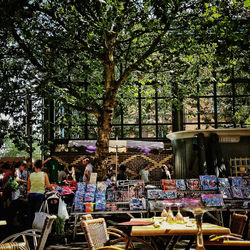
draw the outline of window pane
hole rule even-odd
[[[124,126],[124,137],[127,138],[138,138],[139,136],[139,130],[138,126]]]
[[[198,118],[197,105],[197,100],[196,100],[189,98],[184,101],[185,115],[185,121],[183,122],[189,123],[198,122]]]
[[[232,122],[233,115],[232,110],[232,98],[217,98],[217,108],[218,122],[223,122],[227,121],[228,122]]]
[[[147,125],[149,126],[142,126],[142,137],[145,138],[152,138],[156,137],[156,126],[152,125]]]
[[[236,101],[235,114],[234,118],[236,123],[239,124],[246,124],[250,122],[250,97],[247,97],[243,98],[237,98]]]
[[[244,95],[249,94],[250,90],[249,85],[249,83],[236,83],[235,85],[235,89],[236,95]]]
[[[132,124],[137,123],[138,119],[138,101],[136,104],[132,103],[129,105],[124,106],[123,113],[124,111],[124,123],[127,124]]]
[[[167,134],[172,132],[172,125],[158,125],[158,137],[161,138],[166,138],[166,136]]]
[[[217,96],[224,95],[232,95],[232,87],[231,83],[218,83],[217,86]]]
[[[110,139],[116,139],[117,137],[120,138],[122,137],[121,132],[121,127],[119,126],[112,126],[112,130],[110,135]]]
[[[200,91],[199,95],[205,96],[209,96],[213,95],[213,84],[209,83],[203,83],[199,85],[199,93]]]
[[[214,122],[214,106],[213,98],[200,98],[200,121],[204,123]]]
[[[97,124],[97,120],[95,115],[93,114],[88,114],[87,119],[88,126],[89,125],[96,125]]]
[[[88,138],[91,139],[96,139],[97,137],[97,128],[94,126],[88,126]]]
[[[172,121],[172,106],[171,102],[167,99],[158,99],[158,123],[171,123]]]
[[[148,98],[152,97],[155,97],[155,87],[152,85],[141,85],[141,96],[144,97],[150,97]]]
[[[155,104],[154,100],[150,99],[142,99],[141,102],[141,117],[142,123],[155,123]]]

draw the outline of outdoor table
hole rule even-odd
[[[158,249],[166,249],[166,246],[164,246],[164,242],[160,241],[160,236],[172,236],[172,237],[169,242],[168,240],[167,246],[169,244],[172,238],[177,236],[178,237],[185,235],[196,236],[197,232],[197,229],[196,224],[194,220],[190,219],[191,223],[193,224],[187,225],[189,223],[182,224],[176,223],[170,224],[164,221],[160,224],[160,227],[154,227],[154,225],[142,226],[132,226],[131,232],[131,236],[147,236],[151,237],[152,242],[153,242],[157,245]],[[211,234],[219,235],[230,234],[230,229],[228,228],[209,223],[202,223],[202,231],[203,235],[213,235]],[[136,221],[140,220],[147,221],[153,221],[153,219],[152,218],[146,219],[142,219],[138,218],[134,219],[132,217],[131,221],[136,220]],[[163,218],[158,217],[159,221]],[[174,245],[176,242],[175,240]]]

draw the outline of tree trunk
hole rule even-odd
[[[104,101],[104,108],[102,114],[99,116],[98,121],[98,135],[96,144],[95,161],[95,165],[97,168],[98,177],[99,179],[103,179],[106,174],[105,163],[104,161],[109,151],[109,140],[112,127],[113,116],[115,104],[115,95],[114,91],[110,91],[106,96],[106,97]]]
[[[104,67],[105,89],[106,89],[103,105],[103,111],[99,114],[98,119],[98,135],[96,145],[96,150],[95,157],[97,170],[99,178],[106,176],[105,166],[105,162],[104,160],[107,155],[109,151],[109,140],[112,127],[112,124],[117,91],[119,87],[115,82],[115,74],[114,67],[115,69],[115,64],[113,56],[115,47],[116,35],[113,33],[106,32],[105,35],[104,63],[103,65]]]

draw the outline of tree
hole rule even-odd
[[[1,78],[5,90],[11,85],[11,89],[16,90],[17,85],[30,83],[31,91],[46,99],[52,99],[80,112],[86,112],[94,114],[97,120],[98,132],[96,158],[101,160],[107,151],[115,107],[119,90],[130,81],[136,79],[144,71],[152,67],[147,60],[151,57],[157,59],[156,53],[164,58],[166,66],[175,57],[174,65],[181,65],[178,55],[187,48],[190,44],[200,42],[204,38],[203,42],[210,43],[210,37],[205,37],[200,26],[200,22],[207,27],[221,27],[231,22],[224,14],[225,9],[229,12],[235,7],[228,1],[190,1],[174,0],[170,1],[134,0],[98,0],[82,1],[78,0],[30,1],[10,0],[1,4],[1,46],[3,50],[1,55],[3,71]]]

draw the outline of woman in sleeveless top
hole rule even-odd
[[[47,173],[42,172],[42,162],[41,160],[37,160],[34,165],[34,172],[30,174],[27,187],[29,196],[28,195],[29,204],[30,202],[31,216],[31,222],[33,221],[35,212],[39,211],[40,208],[44,200],[44,196],[45,190],[46,187],[50,189],[52,189]]]

